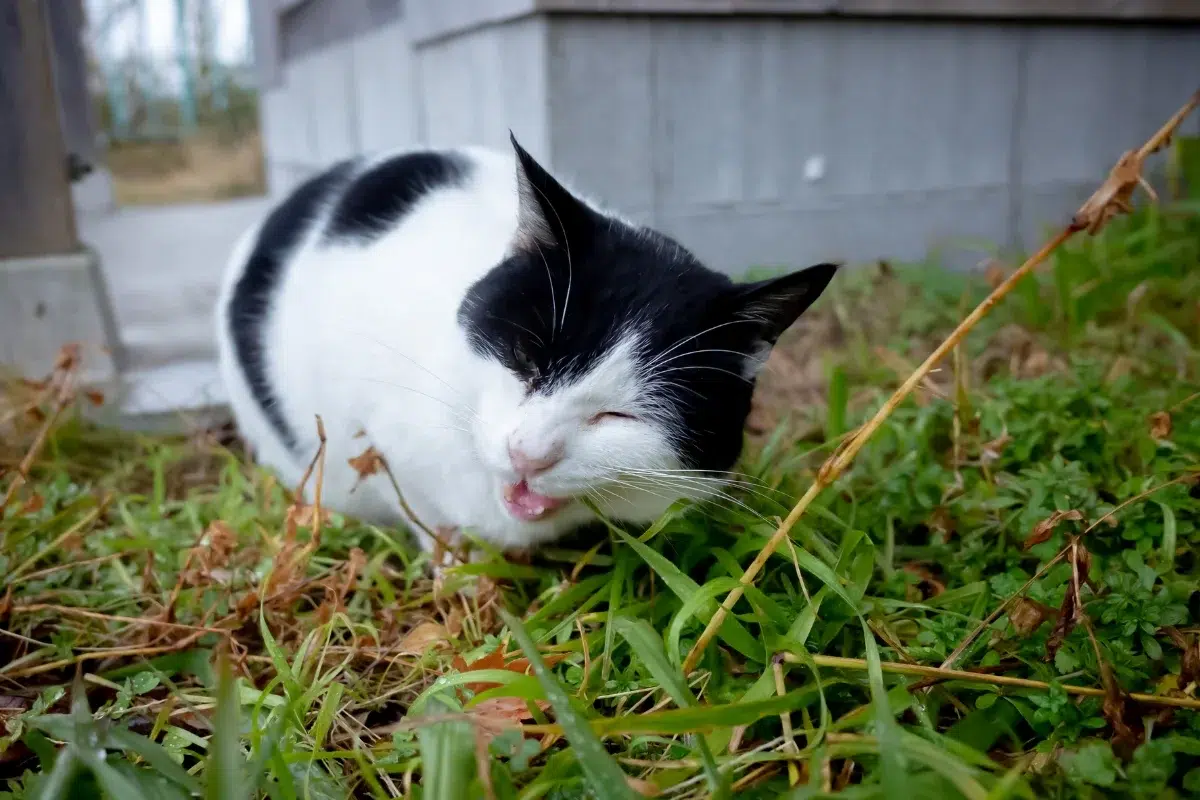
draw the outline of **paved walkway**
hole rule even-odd
[[[205,412],[224,405],[224,394],[216,378],[212,315],[221,274],[235,239],[267,210],[266,198],[249,198],[220,203],[89,211],[79,214],[81,238],[99,252],[128,362],[127,393],[122,411],[127,422],[141,426],[181,421],[180,414]]]

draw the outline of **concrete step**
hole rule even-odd
[[[130,430],[168,433],[191,432],[223,424],[229,417],[227,398],[214,359],[180,361],[142,369],[122,375],[120,394],[95,412],[97,421]]]
[[[123,327],[121,333],[121,342],[126,362],[132,370],[142,371],[182,362],[207,362],[216,360],[216,347],[212,322],[208,315],[194,316],[182,316],[156,323],[147,322]]]

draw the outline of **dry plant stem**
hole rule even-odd
[[[941,680],[960,680],[977,683],[1040,690],[1050,690],[1050,684],[1036,680],[984,673],[892,662],[882,662],[881,671],[934,678]],[[822,667],[860,671],[865,671],[869,668],[865,659],[820,655],[784,653],[783,657],[787,662],[800,664],[810,661]],[[1163,696],[1132,692],[1128,697],[1140,703],[1153,706],[1164,706],[1200,710],[1200,700],[1186,697]],[[1071,685],[1059,685],[1066,693],[1079,696],[1104,698],[1105,692],[1102,688]]]
[[[319,545],[321,537],[322,517],[322,498],[325,458],[327,443],[323,421],[318,414],[316,420],[319,442],[316,465],[316,485],[314,489],[314,510],[313,531],[310,543],[310,549],[315,550]]]
[[[40,579],[52,574],[65,570],[76,569],[87,566],[92,566],[126,557],[128,553],[120,552],[85,560],[60,564],[13,578],[6,578],[6,583],[14,585]]]
[[[868,423],[861,427],[844,448],[834,454],[821,466],[816,479],[739,579],[739,585],[730,591],[685,659],[683,670],[685,675],[694,669],[699,658],[744,592],[744,587],[751,584],[796,523],[820,492],[835,481],[851,463],[861,449],[882,424],[945,356],[956,347],[984,316],[1018,284],[1063,243],[1081,230],[1096,232],[1115,206],[1123,210],[1127,205],[1127,197],[1132,190],[1128,173],[1114,169],[1107,180],[1080,209],[1071,222],[1023,263],[1017,270],[993,290],[956,328],[950,335],[893,394]],[[1139,171],[1131,177],[1135,186],[1140,173],[1140,159],[1162,147],[1182,121],[1200,101],[1200,90],[1134,154]],[[1128,161],[1124,156],[1118,167]]]
[[[74,389],[75,375],[72,367],[62,380],[52,412],[46,417],[33,442],[20,463],[0,502],[0,515],[2,515],[14,498],[18,489],[27,482],[29,473],[45,445],[49,434],[64,410],[69,406],[74,398]],[[5,531],[0,528],[0,550],[5,545]]]
[[[0,667],[0,677],[11,680],[26,677],[80,664],[86,661],[110,658],[160,655],[185,649],[204,635],[206,631],[198,631],[175,643],[163,646],[132,648],[121,650],[109,650],[98,652],[86,652],[73,657],[10,672],[6,672]]]
[[[52,604],[13,605],[9,611],[14,614],[23,613],[33,613],[41,611],[52,611],[60,614],[73,615],[94,619],[127,623],[128,625],[156,626],[196,632],[211,633],[227,636],[231,633],[226,629],[161,621],[153,619],[138,618],[100,613],[75,607]]]
[[[799,748],[796,742],[790,712],[785,712],[780,715],[783,736],[785,740],[784,749],[794,754],[799,754]],[[783,659],[777,657],[772,660],[772,668],[777,696],[784,696],[787,692],[784,678]],[[794,762],[788,762],[789,781],[791,785],[795,785],[799,780],[799,774],[798,769]]]

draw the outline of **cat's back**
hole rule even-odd
[[[469,147],[452,149],[404,151],[340,161],[289,192],[237,244],[227,267],[217,311],[217,334],[223,377],[242,429],[292,451],[303,437],[297,430],[299,417],[307,418],[313,405],[337,405],[343,398],[327,396],[331,368],[362,372],[371,340],[404,350],[436,341],[438,349],[454,347],[454,315],[465,290],[500,261],[516,229],[518,197],[514,160],[509,154]],[[454,353],[425,352],[434,361],[452,358]]]

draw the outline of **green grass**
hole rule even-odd
[[[957,358],[897,411],[835,486],[821,495],[737,606],[691,676],[679,667],[708,619],[843,435],[866,418],[987,288],[980,279],[919,266],[849,272],[782,346],[817,361],[825,402],[799,407],[747,448],[742,483],[726,501],[678,509],[647,530],[611,527],[595,542],[562,545],[524,566],[493,558],[433,585],[405,534],[331,516],[313,543],[311,527],[289,523],[290,492],[213,440],[136,436],[93,428],[69,414],[56,424],[27,486],[0,522],[0,737],[0,797],[426,798],[743,797],[1182,797],[1200,793],[1200,713],[1135,701],[1128,693],[1192,699],[1200,676],[1200,485],[1187,479],[1200,463],[1200,211],[1182,204],[1121,219],[1096,241],[1075,241],[981,325]],[[20,408],[29,391],[13,389],[0,413],[0,467],[15,466],[40,423]],[[939,667],[998,607],[1017,597],[953,662],[981,674],[936,682],[894,669],[898,663]],[[1045,689],[996,685],[990,675],[1043,681]],[[1062,687],[1104,687],[1108,697],[1077,697]],[[1069,554],[1021,589],[1066,547]]]

